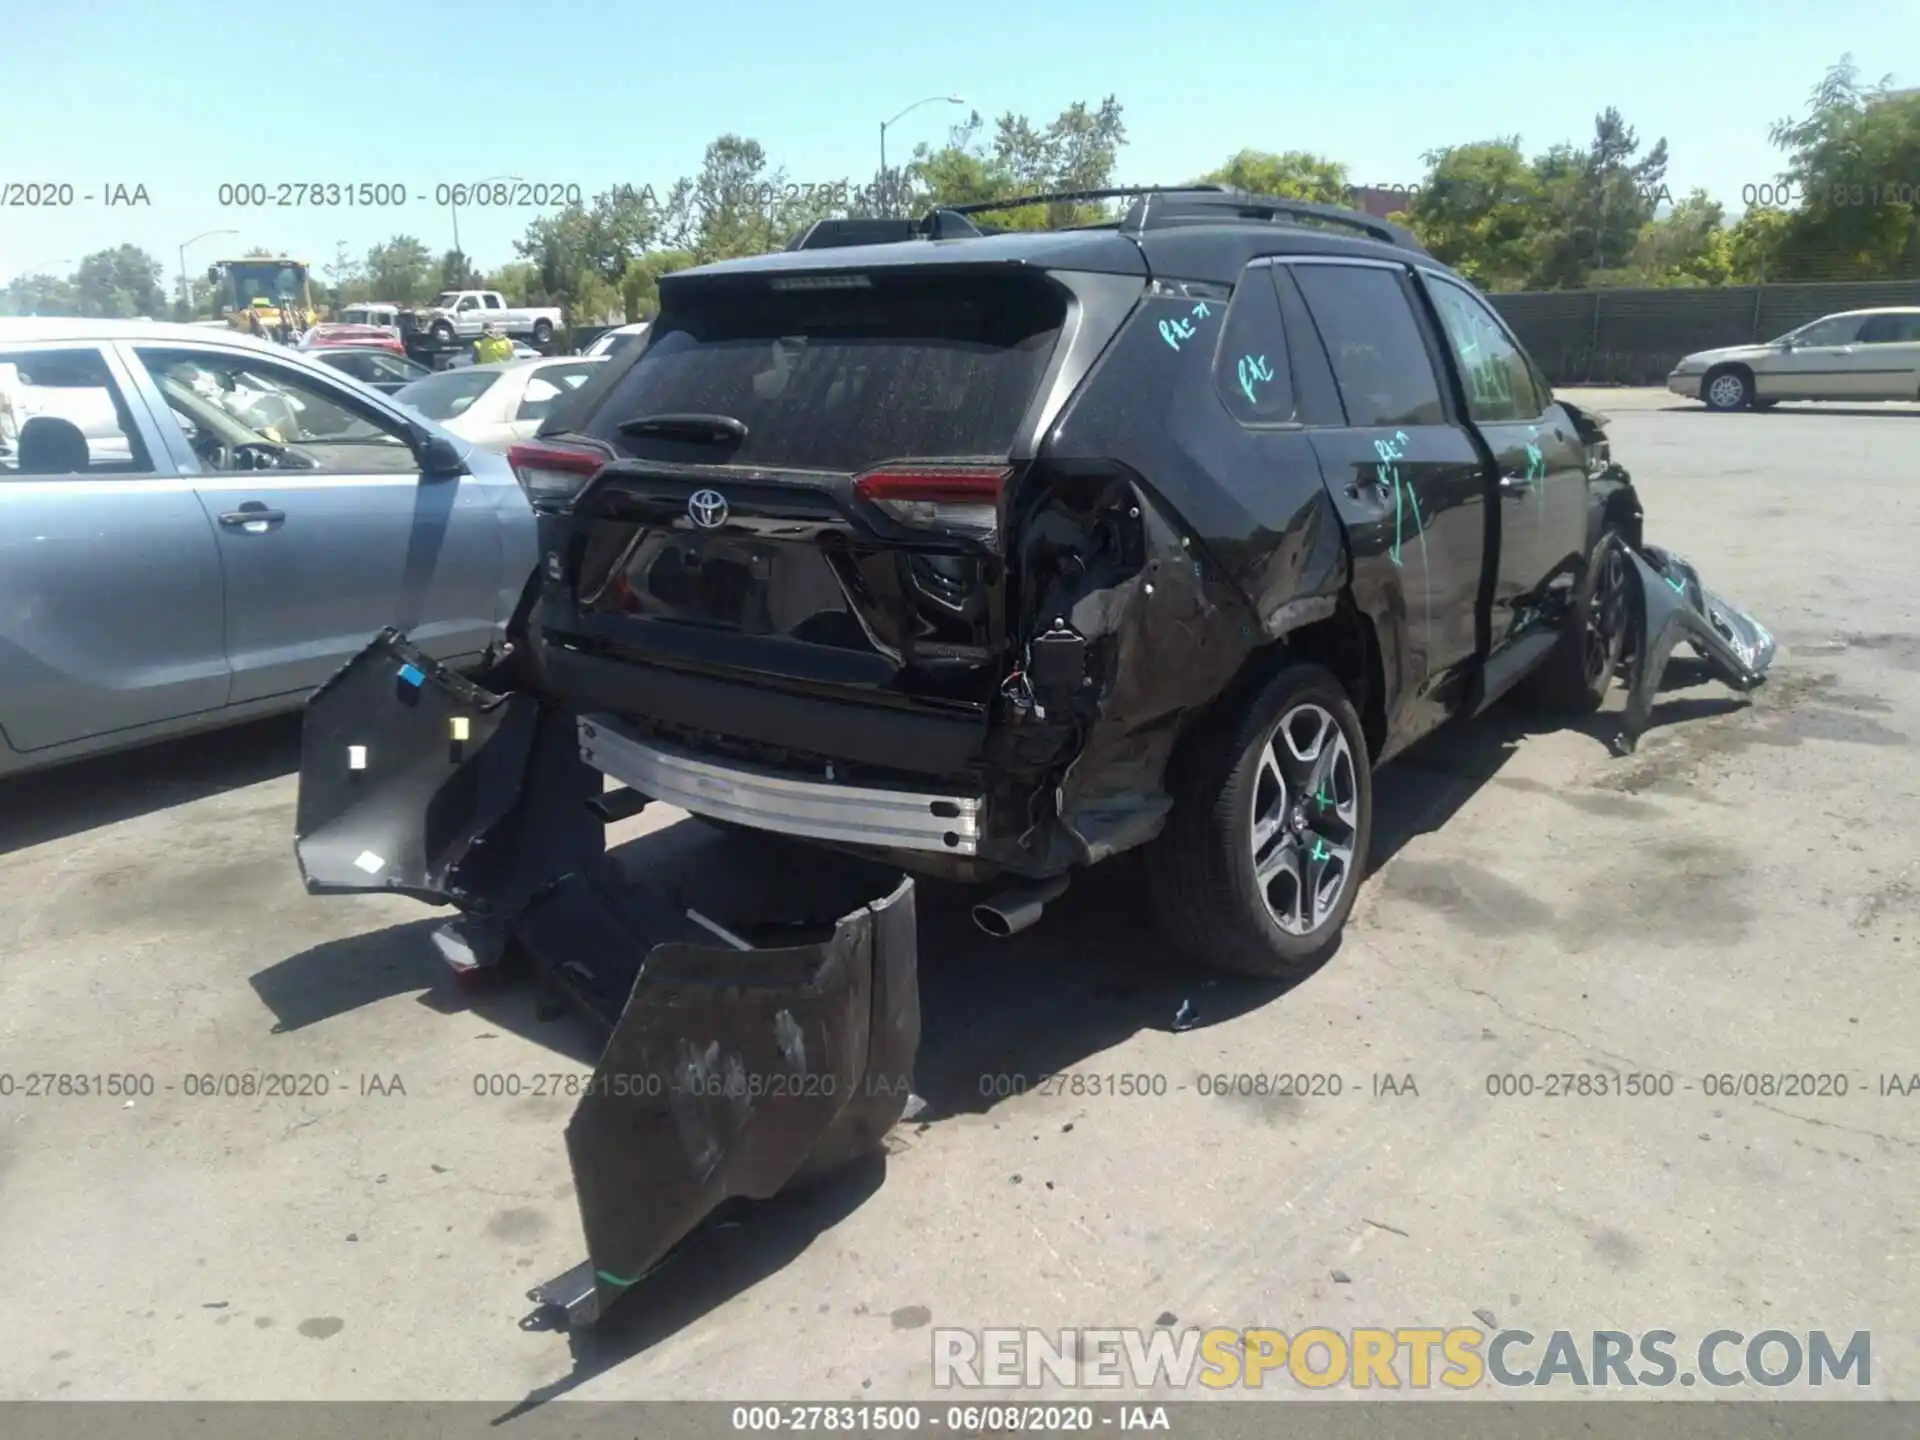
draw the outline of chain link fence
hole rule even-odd
[[[1488,298],[1555,385],[1660,385],[1681,357],[1699,350],[1766,341],[1822,316],[1842,311],[1891,306],[1920,306],[1920,279],[1845,283],[1798,283],[1756,286],[1491,293]]]

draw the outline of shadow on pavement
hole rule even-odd
[[[0,781],[0,855],[294,773],[299,766],[300,716],[291,713],[210,733],[84,760]]]
[[[1285,994],[1293,984],[1212,974],[1182,962],[1159,935],[1145,897],[1138,857],[1124,856],[1080,877],[1034,928],[1008,940],[991,940],[972,926],[967,892],[926,882],[917,887],[922,1029],[915,1088],[928,1105],[919,1124],[986,1111],[1147,1031],[1186,1031],[1237,1018]],[[502,1423],[565,1394],[656,1344],[786,1265],[875,1193],[885,1177],[886,1157],[876,1156],[808,1190],[757,1203],[734,1202],[697,1229],[597,1326],[567,1337],[575,1367],[566,1378],[533,1391],[495,1423]],[[468,1013],[590,1066],[601,1042],[573,1016],[545,1019],[532,987],[507,974],[459,981],[439,961],[427,939],[449,910],[357,937],[328,941],[262,970],[251,982],[282,1030],[296,1029],[410,990],[437,1013]],[[1618,721],[1614,711],[1568,721],[1504,704],[1472,723],[1444,728],[1383,770],[1377,787],[1371,869],[1382,865],[1416,836],[1439,828],[1499,772],[1527,736],[1571,729],[1590,736],[1601,754]],[[685,819],[617,845],[612,853],[715,915],[738,917],[760,892],[826,883],[810,873],[833,859],[821,852]],[[1674,697],[1655,709],[1655,727],[1745,707],[1745,699]],[[1696,683],[1700,676],[1676,660],[1666,691]]]

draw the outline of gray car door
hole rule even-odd
[[[456,660],[482,652],[494,634],[504,561],[496,494],[470,476],[423,479],[403,421],[373,404],[371,398],[312,370],[238,347],[128,345],[129,361],[183,467],[196,471],[195,488],[215,523],[226,582],[226,632],[235,703],[315,689],[387,625],[402,629],[435,658]]]
[[[7,748],[32,752],[221,708],[228,700],[221,566],[214,530],[189,478],[181,476],[118,356],[99,345],[39,342],[0,347],[0,727]]]
[[[1902,311],[1868,316],[1861,328],[1855,347],[1861,398],[1910,401],[1920,399],[1920,312]]]

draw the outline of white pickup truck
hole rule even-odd
[[[401,313],[400,320],[403,336],[410,333],[429,337],[433,343],[442,347],[479,336],[488,323],[499,324],[508,336],[529,338],[535,346],[544,348],[562,324],[562,311],[557,307],[508,308],[499,292],[484,290],[461,290],[440,293],[430,305]]]

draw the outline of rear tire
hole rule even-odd
[[[535,321],[532,330],[532,339],[535,346],[544,350],[550,343],[553,337],[553,326],[549,320],[542,318]]]
[[[1623,537],[1616,528],[1607,527],[1594,547],[1558,643],[1524,685],[1525,698],[1540,708],[1573,716],[1596,713],[1604,702],[1620,664],[1625,646],[1631,578],[1628,569],[1631,563]]]
[[[1710,373],[1703,379],[1701,395],[1708,409],[1720,412],[1729,412],[1749,408],[1753,402],[1754,388],[1751,377],[1740,368],[1728,368]]]
[[[1290,979],[1311,970],[1331,953],[1354,903],[1371,839],[1371,767],[1359,717],[1339,680],[1320,666],[1302,664],[1283,669],[1243,710],[1210,720],[1181,747],[1168,777],[1174,804],[1165,829],[1145,855],[1150,895],[1166,937],[1204,965],[1245,975]]]

